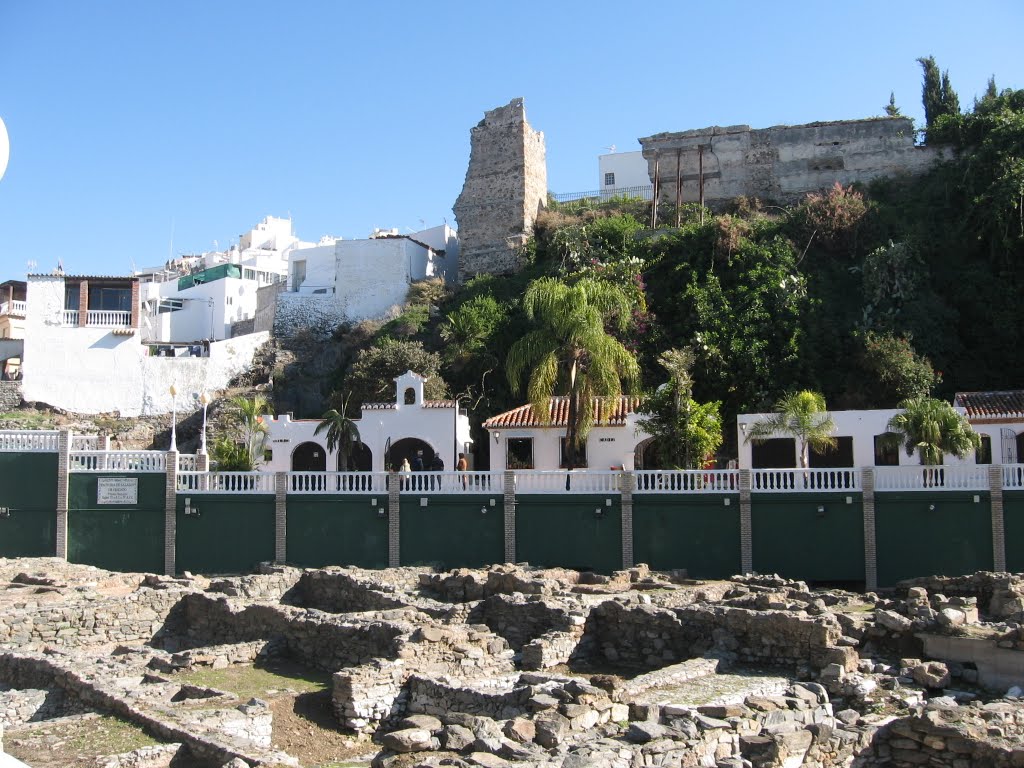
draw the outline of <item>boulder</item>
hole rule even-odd
[[[915,682],[926,688],[944,688],[949,684],[951,677],[949,670],[943,662],[931,661],[914,667],[911,674]]]
[[[435,749],[439,746],[439,742],[431,737],[430,731],[422,728],[409,728],[391,732],[382,736],[381,743],[385,748],[398,753],[407,753]]]
[[[875,615],[876,623],[894,632],[905,632],[910,630],[912,626],[912,621],[896,612],[887,610],[876,610]]]

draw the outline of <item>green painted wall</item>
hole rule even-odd
[[[861,494],[752,494],[751,508],[753,569],[759,573],[777,573],[787,578],[811,581],[865,581],[862,499]],[[824,513],[818,513],[819,506],[824,507]]]
[[[177,514],[176,567],[179,572],[187,570],[198,573],[248,573],[260,562],[275,560],[275,497],[265,494],[251,495],[191,494],[187,495],[179,494],[177,498]],[[199,510],[199,515],[184,516],[185,498],[191,499],[192,507]]]
[[[162,572],[164,564],[163,552],[164,540],[164,496],[166,479],[164,474],[74,473],[69,477],[68,549],[68,561],[87,564],[114,571]],[[100,477],[135,478],[138,482],[137,497],[139,502],[134,505],[97,505],[97,485]]]
[[[320,567],[328,565],[353,565],[366,568],[385,568],[388,561],[388,520],[377,515],[378,508],[388,509],[387,493],[374,496],[317,496],[297,495],[289,496],[287,502],[287,562],[304,567]]]
[[[621,508],[619,494],[605,495],[580,495],[552,496],[525,494],[517,497],[516,518],[516,560],[536,566],[557,566],[608,573],[622,568],[621,545]],[[594,516],[597,508],[603,510],[600,517]],[[611,506],[606,506],[606,499],[611,499]]]
[[[503,496],[499,494],[474,496],[402,496],[400,504],[400,552],[402,565],[433,565],[444,570],[462,567],[480,567],[504,561],[504,525]],[[427,507],[421,506],[421,498],[427,499]]]
[[[689,496],[643,495],[636,493],[633,498],[633,521],[634,559],[636,563],[646,563],[656,570],[686,569],[691,578],[720,578],[739,573],[741,568],[739,502],[739,495]],[[728,507],[724,502],[727,497],[730,503]]]
[[[880,587],[891,586],[900,579],[929,575],[960,575],[993,568],[990,499],[988,492],[959,492],[947,491],[939,493],[876,493],[876,524],[878,581]],[[979,504],[973,501],[975,494],[980,498]]]
[[[1024,571],[1024,491],[1004,491],[1004,516],[1005,546],[1007,569],[1012,572],[1019,572]]]
[[[0,519],[0,557],[20,557],[53,556],[56,551],[56,498],[58,457],[56,453],[0,453],[0,506],[11,509],[10,517]]]

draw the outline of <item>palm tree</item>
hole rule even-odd
[[[506,364],[507,377],[513,392],[521,392],[523,376],[528,372],[527,395],[537,419],[542,422],[548,420],[550,399],[557,391],[568,394],[568,415],[566,435],[566,463],[571,470],[576,465],[577,456],[594,421],[593,398],[602,398],[600,409],[606,408],[605,399],[620,396],[624,382],[631,389],[639,377],[639,367],[632,353],[604,330],[606,321],[622,331],[628,326],[632,308],[630,300],[622,290],[613,284],[585,278],[571,285],[550,277],[532,281],[523,298],[524,313],[539,326],[515,342],[508,353]]]
[[[835,422],[827,412],[824,396],[809,389],[783,395],[775,405],[776,412],[769,417],[753,424],[746,438],[747,442],[761,443],[778,434],[790,435],[796,440],[799,447],[801,467],[808,468],[810,447],[820,452],[834,450],[837,442],[831,433],[835,430]]]
[[[889,420],[887,429],[899,436],[909,457],[917,449],[922,465],[941,465],[943,455],[948,452],[961,459],[981,446],[981,438],[971,427],[967,419],[948,403],[932,398],[919,397],[905,400],[898,406],[904,410]]]
[[[324,413],[321,421],[314,431],[315,436],[326,430],[327,448],[330,453],[338,452],[339,456],[338,467],[344,471],[350,470],[350,460],[353,449],[360,441],[360,436],[358,428],[354,421],[347,416],[348,405],[351,397],[351,392],[341,400],[341,409],[331,409]]]
[[[254,469],[262,461],[264,449],[269,430],[268,426],[262,421],[262,416],[271,412],[270,404],[265,396],[258,394],[249,399],[242,396],[232,397],[229,402],[236,420],[235,429],[248,454],[250,466]]]

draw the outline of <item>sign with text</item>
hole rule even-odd
[[[112,477],[98,477],[97,482],[97,505],[138,505],[138,478]]]

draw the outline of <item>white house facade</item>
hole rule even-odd
[[[641,151],[612,153],[598,156],[598,163],[599,187],[602,198],[614,197],[619,194],[638,194],[638,188],[651,188],[651,181],[648,169],[648,164]]]
[[[363,404],[361,417],[353,420],[359,431],[360,445],[351,458],[353,470],[385,472],[390,467],[398,469],[405,458],[412,464],[420,450],[427,469],[436,455],[440,456],[446,471],[455,470],[459,452],[471,455],[472,440],[468,415],[452,400],[425,400],[424,395],[425,378],[410,370],[396,379],[396,402]],[[338,452],[328,452],[326,431],[315,434],[321,419],[297,420],[287,414],[263,417],[268,429],[266,460],[260,468],[264,471],[336,471],[348,469],[340,466]]]
[[[568,420],[568,398],[564,396],[550,397],[548,418],[542,422],[528,404],[492,417],[482,424],[490,436],[491,470],[515,469],[555,470],[565,467],[565,437]],[[597,470],[620,468],[630,470],[635,468],[637,452],[651,437],[637,426],[639,397],[623,396],[615,399],[602,411],[600,400],[595,397],[590,406],[594,408],[594,424],[587,437],[581,465]]]

